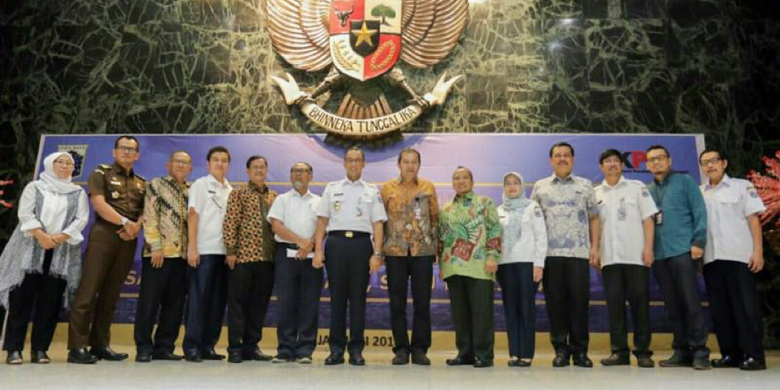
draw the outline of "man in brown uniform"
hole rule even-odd
[[[68,363],[91,364],[101,359],[115,361],[127,359],[127,354],[114,352],[110,347],[110,327],[121,287],[132,266],[138,237],[142,227],[141,215],[143,210],[146,180],[133,172],[132,165],[138,160],[140,153],[138,140],[131,136],[120,136],[115,142],[113,153],[115,161],[112,165],[100,165],[90,175],[88,184],[90,199],[95,212],[95,221],[91,228],[83,268],[83,275],[70,314]],[[90,352],[85,348],[91,346]]]

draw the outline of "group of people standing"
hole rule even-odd
[[[27,325],[33,319],[31,362],[45,363],[61,305],[70,309],[68,362],[85,364],[129,357],[110,348],[110,324],[122,284],[131,267],[138,237],[144,235],[141,285],[135,320],[136,361],[169,360],[225,360],[215,349],[227,311],[228,362],[261,361],[311,363],[316,345],[318,310],[326,268],[330,298],[330,353],[324,365],[350,364],[366,365],[363,355],[367,289],[370,275],[386,266],[394,344],[392,365],[429,365],[431,281],[435,262],[449,290],[458,354],[445,363],[489,368],[494,363],[493,282],[500,283],[506,319],[511,367],[530,367],[534,356],[536,293],[542,283],[555,355],[552,365],[590,367],[588,317],[591,266],[600,270],[607,300],[612,354],[600,362],[605,366],[630,365],[625,302],[629,302],[634,330],[634,353],[639,367],[655,367],[650,348],[649,283],[651,269],[659,283],[673,331],[673,355],[659,366],[735,367],[749,370],[764,369],[763,328],[754,274],[764,268],[759,215],[765,208],[750,182],[726,176],[727,159],[718,151],[706,150],[699,159],[709,183],[699,187],[688,175],[671,171],[671,155],[662,145],[647,150],[647,166],[656,179],[648,185],[623,177],[623,155],[609,148],[598,158],[605,180],[597,186],[573,174],[574,148],[564,141],[550,147],[552,175],[536,182],[529,198],[520,172],[505,173],[501,205],[473,192],[474,176],[467,167],[456,168],[451,179],[455,197],[440,208],[434,185],[418,176],[423,156],[415,149],[403,149],[398,157],[399,176],[378,187],[361,179],[366,162],[364,151],[353,146],[344,155],[345,179],[329,183],[320,197],[309,190],[314,168],[304,161],[290,167],[291,190],[280,195],[265,184],[269,163],[263,156],[250,156],[245,163],[248,184],[234,189],[226,178],[232,155],[225,147],[216,146],[207,153],[208,175],[188,184],[193,159],[185,150],[171,153],[167,175],[148,182],[131,169],[140,156],[140,142],[130,135],[116,139],[113,165],[99,165],[90,175],[88,189],[95,216],[82,266],[80,245],[89,210],[86,192],[70,181],[75,161],[67,152],[47,155],[41,177],[26,187],[19,205],[20,223],[0,258],[0,306],[8,308],[9,317],[4,346],[9,364],[21,364]],[[710,361],[706,343],[708,332],[695,279],[701,259],[722,358]],[[275,285],[279,311],[277,354],[272,357],[259,350],[264,320]],[[410,340],[405,308],[410,284],[414,310]],[[185,328],[182,356],[173,352],[183,317]]]

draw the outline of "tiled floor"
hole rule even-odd
[[[777,389],[780,383],[780,354],[774,352],[769,355],[769,370],[758,372],[745,372],[734,369],[722,369],[699,372],[687,368],[641,369],[634,367],[605,368],[597,364],[593,369],[573,368],[553,369],[550,364],[552,356],[548,353],[538,355],[532,368],[507,368],[505,357],[497,358],[495,367],[484,369],[468,367],[446,367],[445,359],[452,356],[452,352],[430,353],[434,365],[429,367],[409,366],[398,367],[390,364],[392,354],[385,352],[370,352],[366,354],[368,365],[364,367],[341,366],[327,367],[323,365],[326,352],[317,352],[313,365],[301,365],[296,363],[278,364],[255,362],[232,364],[224,362],[205,362],[200,364],[180,362],[155,362],[148,364],[133,363],[132,358],[121,363],[101,362],[93,366],[82,366],[65,363],[65,345],[56,343],[52,348],[53,363],[46,365],[29,364],[29,357],[25,351],[25,365],[9,366],[0,362],[0,389],[99,389],[122,390],[224,389],[237,390],[244,389],[305,390],[328,389],[349,390],[386,389],[435,389],[458,390],[531,389],[535,390],[552,389],[575,390],[579,389],[618,390],[635,389],[694,390],[729,389],[739,390],[758,389]],[[133,347],[117,345],[116,350],[132,352]],[[657,359],[668,357],[668,352],[658,352]],[[604,354],[592,354],[595,363]]]

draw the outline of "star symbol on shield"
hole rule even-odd
[[[357,40],[355,44],[355,48],[359,46],[364,42],[370,46],[374,46],[370,38],[377,33],[377,30],[368,29],[365,19],[362,24],[361,29],[357,30],[350,30],[357,36]]]

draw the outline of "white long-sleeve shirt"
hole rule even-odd
[[[86,192],[79,192],[76,216],[72,223],[64,227],[68,206],[67,195],[44,190],[31,182],[24,188],[18,207],[18,215],[21,230],[28,238],[32,235],[30,231],[39,228],[48,234],[54,234],[63,233],[69,236],[67,243],[73,245],[81,243],[84,239],[82,232],[88,222],[89,214],[89,205]],[[44,199],[40,215],[35,216],[36,191],[40,191]]]
[[[547,231],[543,214],[540,207],[537,202],[533,201],[523,211],[520,241],[516,241],[511,248],[502,247],[502,253],[500,265],[521,262],[531,262],[537,267],[544,267],[545,258],[548,250]],[[498,207],[499,220],[502,227],[502,231],[507,232],[506,228],[509,222],[508,213],[503,205]]]

